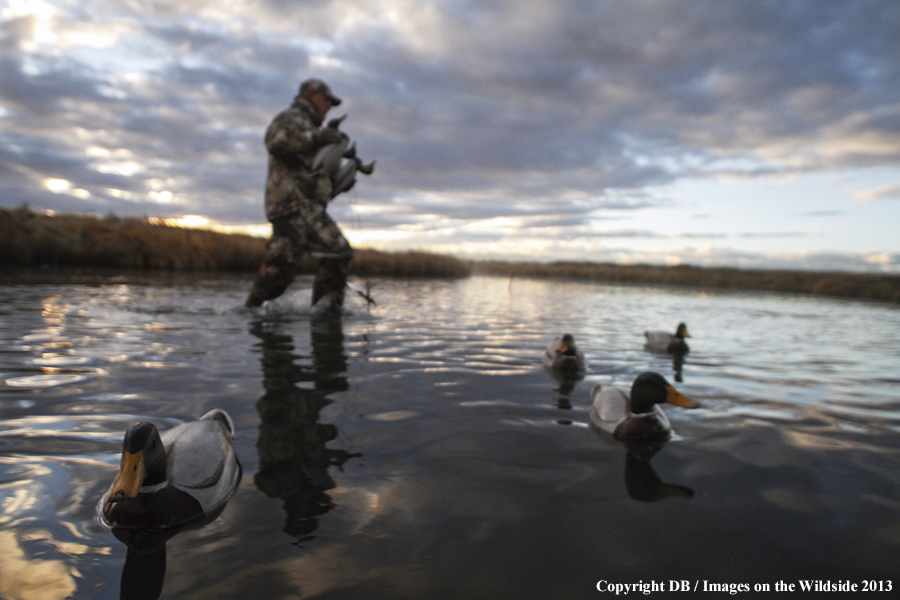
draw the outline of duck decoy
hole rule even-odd
[[[675,354],[681,354],[686,353],[690,350],[684,338],[691,337],[687,330],[686,324],[682,322],[678,324],[674,334],[663,331],[657,331],[649,330],[644,332],[646,340],[645,347],[649,350],[655,352]]]
[[[165,529],[177,527],[215,515],[222,510],[240,482],[242,469],[233,447],[234,423],[223,409],[214,409],[195,421],[185,423],[160,433],[154,424],[144,421],[133,423],[125,433],[119,473],[101,502],[103,517],[114,529]]]
[[[343,157],[349,159],[341,165],[334,176],[331,197],[334,198],[339,194],[348,191],[354,187],[356,180],[356,173],[360,172],[369,176],[374,170],[376,160],[365,166],[355,155],[355,142]]]
[[[333,174],[337,172],[340,166],[343,155],[347,152],[350,145],[350,138],[344,133],[339,131],[340,124],[347,118],[346,114],[339,117],[328,121],[326,127],[337,130],[340,135],[341,141],[326,145],[319,149],[314,158],[312,167],[314,171],[320,171],[324,173]]]
[[[596,384],[591,391],[591,405],[589,416],[592,423],[616,438],[624,440],[655,441],[668,439],[672,429],[668,418],[660,405],[666,402],[686,408],[696,408],[700,406],[698,402],[680,393],[660,374],[648,371],[640,374],[635,378],[630,391],[615,387]]]
[[[347,115],[345,114],[328,122],[326,126],[336,130],[340,133],[341,141],[323,147],[319,150],[314,158],[312,167],[314,172],[322,176],[327,176],[331,181],[330,199],[342,193],[354,188],[356,173],[360,172],[366,175],[370,175],[374,172],[375,160],[366,165],[356,156],[356,146],[355,142],[351,145],[349,135],[339,131],[340,124],[346,119]]]
[[[579,378],[584,376],[586,368],[586,362],[583,354],[576,344],[573,336],[567,333],[557,338],[545,349],[543,360],[544,367],[555,376],[565,378]]]

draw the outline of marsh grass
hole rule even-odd
[[[112,215],[103,218],[81,215],[46,215],[23,207],[11,210],[0,208],[0,265],[206,271],[256,271],[265,257],[267,240],[251,236],[177,227],[136,218],[120,218]],[[354,253],[353,271],[363,276],[432,277],[467,277],[471,272],[471,263],[453,257],[421,252],[391,253],[362,249]],[[299,273],[311,273],[315,271],[317,260],[308,257],[299,266]]]
[[[176,227],[152,222],[146,219],[68,215],[47,216],[24,207],[12,210],[0,208],[0,265],[82,267],[199,271],[255,271],[264,259],[266,240],[250,236]],[[425,277],[466,277],[473,273],[514,277],[552,278],[624,284],[676,285],[710,289],[742,289],[878,300],[900,303],[900,276],[833,272],[709,268],[689,266],[620,265],[608,263],[572,262],[536,263],[532,262],[466,261],[450,256],[414,251],[391,253],[359,248],[354,255],[353,272],[361,276]],[[299,266],[302,273],[314,273],[317,261],[309,257]]]
[[[238,271],[258,268],[265,255],[265,241],[245,235],[228,235],[209,231],[187,229],[151,223],[147,220],[112,216],[101,218],[78,215],[48,216],[23,207],[13,210],[0,209],[0,264],[15,265],[79,266],[144,269]]]
[[[621,265],[608,263],[570,262],[536,263],[493,261],[481,261],[474,264],[474,273],[541,278],[553,278],[625,284],[643,284],[688,286],[697,288],[753,290],[808,294],[836,297],[867,299],[900,303],[900,276],[875,274],[786,270],[761,270],[688,266]]]
[[[354,255],[354,271],[361,276],[427,277],[435,276],[457,278],[468,277],[472,271],[472,263],[449,256],[417,251],[410,251],[391,253],[365,249],[356,251]]]

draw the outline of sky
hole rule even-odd
[[[328,116],[349,115],[342,125],[365,161],[377,160],[376,171],[332,203],[329,210],[354,246],[389,250],[423,250],[479,259],[579,261],[900,272],[900,3],[896,0],[365,0],[0,0],[0,206],[66,213],[147,217],[267,236],[262,196],[267,156],[262,140],[269,121],[292,102],[301,80],[320,77],[345,101]]]

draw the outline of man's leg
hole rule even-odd
[[[258,307],[266,301],[279,297],[287,288],[294,279],[294,265],[286,263],[278,258],[267,257],[259,269],[251,291],[245,303],[245,307]]]
[[[259,307],[263,302],[279,297],[287,288],[293,280],[295,275],[297,252],[296,243],[291,238],[279,234],[276,229],[267,245],[268,253],[258,272],[250,293],[245,303],[246,307]]]
[[[339,308],[343,305],[344,293],[349,273],[353,250],[338,226],[325,211],[324,207],[313,206],[307,211],[301,211],[306,224],[312,232],[309,238],[312,249],[325,255],[320,260],[314,280],[312,302],[313,306],[326,296],[332,296],[334,306]]]
[[[331,294],[334,300],[335,307],[341,307],[344,299],[344,292],[346,285],[352,256],[334,257],[327,256],[321,258],[316,273],[313,288],[312,304],[314,305],[325,296]]]

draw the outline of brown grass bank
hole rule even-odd
[[[265,240],[250,236],[168,226],[150,222],[145,219],[72,215],[47,216],[24,207],[16,209],[0,209],[0,265],[211,271],[255,271],[265,256]],[[466,277],[473,273],[507,276],[553,278],[626,284],[655,284],[689,286],[704,289],[743,289],[877,300],[900,303],[900,276],[834,272],[759,270],[686,266],[620,265],[608,263],[572,262],[537,263],[493,261],[464,261],[454,257],[414,251],[393,253],[361,249],[354,254],[353,271],[361,276],[427,277]],[[302,273],[312,273],[317,262],[309,259],[300,267]]]
[[[150,223],[146,219],[73,215],[48,216],[23,207],[13,210],[0,209],[0,264],[25,266],[34,265],[177,270],[239,271],[257,269],[265,254],[265,241],[246,235],[229,235],[203,230],[195,230]]]
[[[11,210],[0,208],[0,265],[140,269],[200,271],[255,271],[264,259],[266,240],[250,236],[176,227],[150,222],[146,219],[73,215],[48,216],[23,207]],[[354,271],[362,276],[437,277],[465,277],[471,273],[471,263],[447,256],[418,252],[389,253],[362,249],[354,254]],[[302,273],[313,273],[317,262],[309,258],[299,267]]]
[[[784,292],[848,298],[867,299],[900,303],[900,275],[780,270],[760,270],[729,268],[711,268],[692,266],[621,265],[608,263],[571,262],[535,263],[492,261],[482,261],[474,264],[474,273],[525,277],[554,278],[613,283],[675,285],[711,289],[735,289]]]

